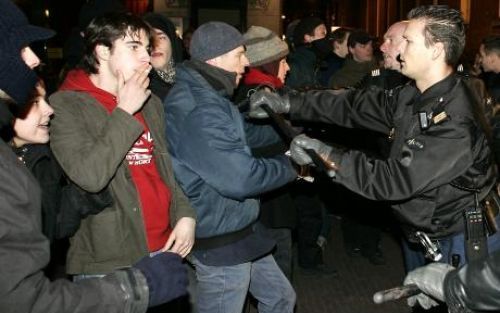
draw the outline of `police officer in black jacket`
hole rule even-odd
[[[484,116],[464,79],[454,74],[454,67],[462,52],[465,44],[465,33],[463,20],[459,11],[443,6],[420,6],[409,12],[409,22],[403,36],[405,40],[400,56],[403,74],[415,81],[387,92],[376,88],[343,92],[327,91],[311,91],[282,97],[263,92],[255,93],[251,100],[251,116],[264,118],[265,114],[259,107],[261,103],[268,103],[276,112],[289,113],[292,120],[317,121],[355,128],[366,128],[384,133],[393,139],[389,158],[385,160],[376,160],[359,151],[342,151],[301,134],[293,140],[290,150],[292,158],[300,165],[313,162],[303,149],[314,149],[329,167],[332,180],[370,199],[391,201],[392,207],[408,238],[414,242],[427,242],[420,250],[405,251],[405,257],[414,259],[414,268],[425,264],[424,254],[440,262],[451,263],[452,257],[458,265],[480,255],[464,243],[469,242],[471,234],[465,232],[465,216],[472,216],[480,211],[479,203],[492,188],[495,181],[495,168],[484,130]],[[474,240],[481,243],[477,250],[483,253],[488,248],[493,251],[500,247],[500,234],[495,234],[488,237],[484,233],[474,232]]]

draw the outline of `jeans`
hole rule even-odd
[[[200,313],[241,313],[243,309],[244,304],[248,291],[258,300],[258,309],[260,313],[292,313],[296,302],[296,295],[291,284],[277,265],[272,255],[268,255],[254,261],[231,266],[211,266],[205,265],[200,262],[193,255],[192,260],[195,266],[198,286],[198,301],[197,306]]]
[[[276,241],[276,247],[273,252],[273,256],[276,262],[279,267],[283,272],[290,282],[292,281],[293,265],[292,246],[292,234],[290,228],[266,228],[264,231],[265,234]]]
[[[460,258],[459,267],[467,263],[467,260],[465,250],[465,238],[463,232],[452,236],[437,240],[440,249],[443,256],[440,262],[452,264],[452,256],[457,254]],[[403,245],[403,252],[405,259],[405,265],[407,272],[424,265],[429,262],[424,258],[424,248],[419,244],[413,243],[403,240],[402,247]],[[490,236],[489,236],[487,241],[489,254],[500,249],[500,231]],[[498,215],[496,219],[498,224],[500,221],[500,215]]]

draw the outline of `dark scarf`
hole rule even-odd
[[[236,87],[236,72],[229,72],[220,68],[211,65],[205,62],[200,61],[192,59],[184,62],[186,66],[195,70],[202,76],[206,79],[209,84],[217,91],[222,93],[223,96],[231,98],[233,94]]]

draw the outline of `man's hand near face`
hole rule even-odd
[[[121,71],[117,71],[118,81],[118,88],[117,97],[118,107],[132,115],[141,109],[145,102],[152,92],[148,89],[149,83],[148,75],[151,69],[151,64],[145,64],[138,68],[131,78],[126,81]]]

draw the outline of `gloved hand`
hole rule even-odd
[[[169,252],[164,252],[152,257],[146,256],[139,261],[133,266],[141,271],[146,278],[149,289],[149,307],[151,307],[168,302],[183,295],[187,294],[187,286],[188,284],[187,271],[185,267],[182,263],[182,259],[180,255]]]
[[[418,302],[422,308],[426,309],[426,310],[439,304],[431,298],[436,299],[440,301],[444,301],[444,296],[443,285],[445,277],[449,272],[455,269],[454,267],[448,264],[435,262],[422,267],[420,267],[408,273],[404,281],[404,285],[412,284],[416,284],[422,293],[408,298],[407,301],[408,305],[413,307]]]
[[[282,113],[288,113],[290,108],[290,104],[289,99],[287,95],[281,96],[276,93],[264,90],[258,90],[250,96],[250,107],[249,116],[253,118],[260,118],[260,119],[269,117],[267,113],[260,107],[262,104],[266,104],[275,112],[279,114]]]
[[[311,149],[315,151],[325,162],[330,162],[329,157],[331,152],[333,148],[316,139],[311,138],[303,134],[302,134],[295,137],[292,142],[290,146],[290,156],[297,164],[301,165],[305,165],[313,163],[312,159],[309,156],[305,151],[305,149]]]

